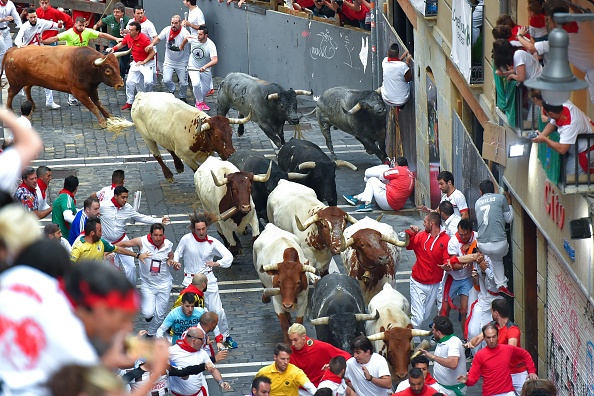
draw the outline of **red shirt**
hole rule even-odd
[[[369,12],[369,11],[365,5],[361,4],[361,8],[360,11],[354,11],[344,4],[343,3],[340,14],[341,18],[343,16],[350,20],[364,20],[366,16],[367,12]],[[347,2],[353,4],[353,0],[344,0],[345,4]]]
[[[64,23],[64,29],[67,30],[73,27],[72,19],[69,15],[59,11],[56,9],[50,6],[46,12],[40,6],[36,11],[37,16],[39,19],[43,19],[57,23],[61,19]],[[45,30],[42,34],[42,39],[44,40],[58,35],[58,30]]]
[[[414,175],[407,166],[397,166],[384,172],[383,176],[388,182],[386,189],[386,196],[388,203],[393,210],[400,210],[405,204],[413,190],[415,181],[414,179]]]
[[[139,62],[144,61],[148,57],[149,53],[145,52],[146,47],[151,44],[151,40],[147,36],[140,32],[134,40],[128,33],[123,39],[123,40],[118,48],[125,44],[130,48],[132,49],[131,53],[134,61]]]
[[[492,322],[498,327],[498,344],[508,344],[510,339],[515,338],[518,342],[517,347],[521,347],[520,336],[521,338],[521,332],[518,326],[512,321],[508,320],[504,327],[500,327],[496,322]],[[510,372],[513,374],[520,373],[526,371],[526,366],[524,362],[520,359],[512,359],[510,362]]]
[[[440,283],[443,277],[444,270],[437,266],[447,263],[450,258],[447,249],[448,244],[450,237],[444,232],[440,232],[435,239],[432,235],[424,231],[416,233],[410,230],[406,230],[410,237],[410,242],[406,250],[413,250],[416,256],[416,261],[412,269],[411,277],[416,281],[422,284],[433,284]]]
[[[499,344],[494,348],[486,347],[481,349],[474,358],[468,374],[467,386],[474,386],[482,375],[483,383],[482,392],[483,396],[490,396],[514,391],[514,387],[512,381],[509,366],[509,362],[513,359],[517,359],[523,361],[526,365],[529,373],[535,373],[536,371],[532,358],[528,352],[521,348],[505,344]]]
[[[314,7],[314,0],[297,0],[297,3],[302,7],[306,8],[310,8]]]
[[[312,339],[306,336],[306,340],[305,344],[301,350],[297,350],[291,346],[293,352],[290,357],[290,363],[303,370],[312,383],[317,387],[321,381],[324,374],[322,368],[325,364],[329,363],[332,358],[338,356],[342,356],[347,360],[352,357],[349,353],[335,347],[328,343]]]
[[[95,23],[94,18],[94,14],[90,12],[81,11],[77,10],[73,10],[72,13],[72,18],[75,22],[78,17],[83,17],[88,23],[87,27],[88,26],[92,28],[93,27]]]
[[[434,395],[436,392],[435,388],[429,387],[426,383],[420,393],[414,393],[410,387],[400,392],[395,393],[391,396],[430,396]]]

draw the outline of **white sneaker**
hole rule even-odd
[[[61,106],[57,104],[52,102],[53,103],[46,103],[46,107],[47,107],[51,110],[59,109]]]
[[[69,97],[68,102],[68,104],[71,106],[79,106],[80,102],[76,99],[70,99]]]

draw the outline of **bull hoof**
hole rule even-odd
[[[269,296],[265,296],[263,293],[262,298],[262,302],[266,304],[270,303],[271,301],[271,297]]]
[[[179,174],[183,173],[184,172],[184,168],[176,168],[176,172]]]
[[[230,252],[231,252],[233,256],[236,256],[240,254],[241,253],[241,249],[236,245],[228,247]]]
[[[102,129],[106,129],[107,127],[107,122],[105,121],[101,122],[99,122],[99,124]]]
[[[166,177],[166,181],[169,183],[173,183],[174,181],[174,180],[173,176],[169,177]]]

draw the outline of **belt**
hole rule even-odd
[[[0,27],[0,30],[5,30],[9,28],[10,27],[6,26],[4,27]]]
[[[123,233],[123,234],[120,238],[113,242],[111,243],[114,244],[120,242],[126,237],[126,233]]]
[[[180,394],[171,390],[169,391],[175,396],[192,396],[205,395],[207,394],[203,391],[204,387],[200,387],[202,388],[196,393],[189,395]]]

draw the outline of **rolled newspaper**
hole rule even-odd
[[[427,350],[430,346],[431,345],[429,341],[427,340],[423,340],[415,349],[412,355],[411,356],[411,360],[418,356],[422,353],[421,350]]]

